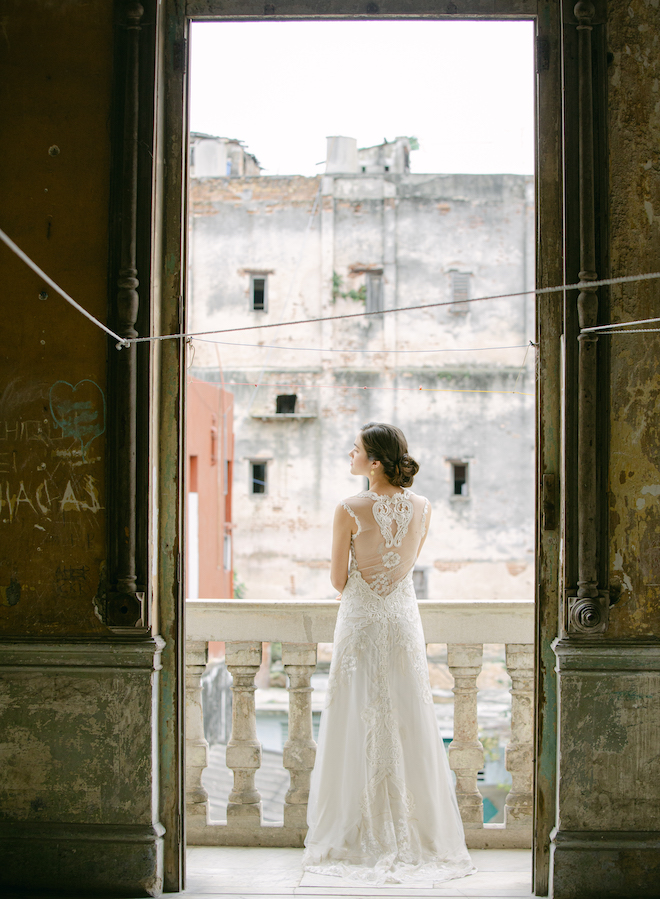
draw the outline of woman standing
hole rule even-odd
[[[431,511],[429,501],[408,490],[419,467],[408,453],[404,434],[394,426],[372,422],[363,427],[350,454],[352,475],[369,477],[369,489],[338,504],[333,529],[331,579],[342,600],[337,620],[325,711],[322,717],[316,761],[311,782],[304,867],[314,873],[333,874],[375,884],[421,880],[439,882],[473,873],[444,748],[439,735],[429,682],[424,639],[413,583],[413,567],[426,537]]]

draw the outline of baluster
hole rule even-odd
[[[505,825],[531,826],[533,818],[533,798],[532,789],[533,767],[533,674],[534,647],[530,644],[506,644],[506,666],[512,681],[511,739],[506,749],[505,764],[512,777],[512,787],[506,799],[505,808]]]
[[[201,680],[207,665],[208,649],[206,642],[187,641],[186,646],[186,799],[187,824],[189,831],[193,832],[207,825],[208,795],[202,784],[202,774],[208,763],[208,745],[204,733]]]
[[[234,781],[227,808],[227,824],[261,825],[262,808],[261,797],[255,786],[255,774],[261,763],[261,743],[257,740],[255,702],[255,676],[261,664],[262,642],[228,642],[226,646],[226,665],[233,679],[232,733],[226,750],[226,765],[233,771]]]
[[[477,775],[484,763],[483,747],[478,738],[477,699],[476,681],[482,667],[483,644],[448,644],[448,666],[454,679],[454,737],[449,749],[449,763],[456,776],[456,794],[465,829],[483,828],[483,799],[477,787]]]
[[[290,773],[290,787],[286,795],[284,810],[284,827],[306,828],[306,818],[311,772],[314,765],[316,746],[313,736],[312,711],[310,679],[316,667],[317,653],[317,644],[284,643],[282,647],[282,659],[285,671],[289,679],[289,735],[283,750],[283,765]]]

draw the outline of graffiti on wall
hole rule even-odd
[[[4,534],[6,552],[0,563],[0,606],[8,610],[23,604],[27,595],[37,599],[92,596],[99,577],[97,566],[92,570],[86,560],[91,552],[101,565],[104,554],[103,516],[99,514],[104,507],[103,462],[103,444],[98,439],[106,430],[106,403],[103,389],[92,379],[60,379],[51,384],[26,384],[25,380],[17,379],[6,386],[0,399],[0,533]]]
[[[95,513],[101,509],[98,479],[82,468],[98,460],[89,452],[92,441],[104,433],[106,426],[106,410],[104,393],[95,382],[87,379],[73,385],[65,381],[56,381],[49,390],[49,405],[52,419],[0,421],[0,524],[11,524],[19,520],[22,514],[31,514],[38,520],[42,517],[49,520],[58,513],[89,511]]]

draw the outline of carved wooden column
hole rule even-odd
[[[476,681],[482,667],[483,644],[448,644],[448,667],[454,679],[454,738],[449,747],[449,762],[456,775],[456,794],[464,826],[470,829],[483,828],[483,798],[477,787],[477,776],[484,763],[483,747],[478,738],[477,699]]]
[[[231,642],[226,644],[226,665],[233,678],[232,733],[226,750],[226,765],[234,772],[234,785],[229,797],[227,816],[228,824],[256,826],[261,826],[262,807],[261,797],[255,785],[255,773],[261,765],[262,748],[256,734],[255,691],[255,677],[261,664],[262,642]]]
[[[201,678],[206,668],[208,655],[208,646],[207,642],[187,641],[186,646],[186,803],[187,825],[190,832],[195,832],[207,825],[208,795],[202,784],[202,775],[208,764],[208,745],[204,734]]]
[[[146,626],[143,594],[136,592],[137,411],[137,347],[133,344],[115,352],[112,357],[114,389],[113,394],[114,464],[113,473],[116,480],[111,531],[115,536],[114,566],[111,572],[106,610],[107,624],[116,627]],[[139,335],[135,329],[139,308],[137,266],[138,137],[139,115],[139,59],[140,25],[144,10],[139,2],[131,0],[126,4],[125,33],[125,65],[120,216],[118,220],[120,256],[114,319],[117,332],[122,338],[133,338]]]
[[[578,585],[577,596],[569,598],[568,633],[595,634],[607,630],[609,605],[606,593],[599,592],[598,581],[599,521],[597,419],[598,368],[597,363],[597,334],[592,331],[579,334],[578,379],[578,511]],[[578,21],[579,69],[579,136],[580,280],[583,284],[577,302],[580,329],[596,326],[598,319],[598,298],[596,289],[588,283],[597,280],[596,263],[595,190],[594,124],[593,109],[591,23],[595,13],[594,5],[588,0],[580,0],[573,10]]]
[[[533,693],[534,671],[534,646],[529,644],[506,644],[506,667],[512,681],[511,738],[506,750],[505,759],[506,768],[512,774],[512,787],[506,799],[504,814],[506,826],[525,826],[531,828],[533,820],[533,795],[532,791],[533,771],[533,728],[534,716]]]
[[[283,765],[290,773],[290,787],[286,795],[284,810],[284,823],[286,827],[306,828],[306,818],[311,772],[314,765],[316,746],[313,736],[312,711],[310,679],[316,667],[317,653],[317,644],[306,644],[284,643],[282,647],[282,659],[285,671],[289,679],[289,736],[283,750]]]

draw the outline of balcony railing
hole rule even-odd
[[[217,600],[188,600],[186,631],[186,734],[187,761],[186,776],[187,844],[288,847],[301,846],[306,832],[306,816],[309,782],[316,750],[312,728],[311,678],[316,667],[317,643],[331,643],[339,604],[332,601]],[[533,746],[533,651],[534,611],[532,601],[463,601],[441,602],[424,600],[419,602],[426,643],[447,643],[448,666],[454,680],[454,734],[449,749],[449,763],[456,776],[456,792],[469,848],[527,848],[531,847]],[[511,736],[504,759],[513,783],[505,801],[504,824],[483,824],[482,796],[478,788],[478,772],[485,766],[477,713],[477,679],[482,668],[483,643],[498,643],[506,645],[506,667],[511,680]],[[282,662],[288,678],[289,704],[288,739],[283,749],[283,765],[291,775],[281,825],[264,823],[255,777],[261,762],[261,745],[256,732],[255,677],[262,662],[262,642],[282,642]],[[204,735],[200,680],[206,668],[208,641],[226,642],[226,665],[233,678],[232,730],[226,752],[226,765],[233,773],[233,788],[229,796],[226,824],[210,821],[208,796],[202,784],[202,774],[207,765],[207,744]]]

